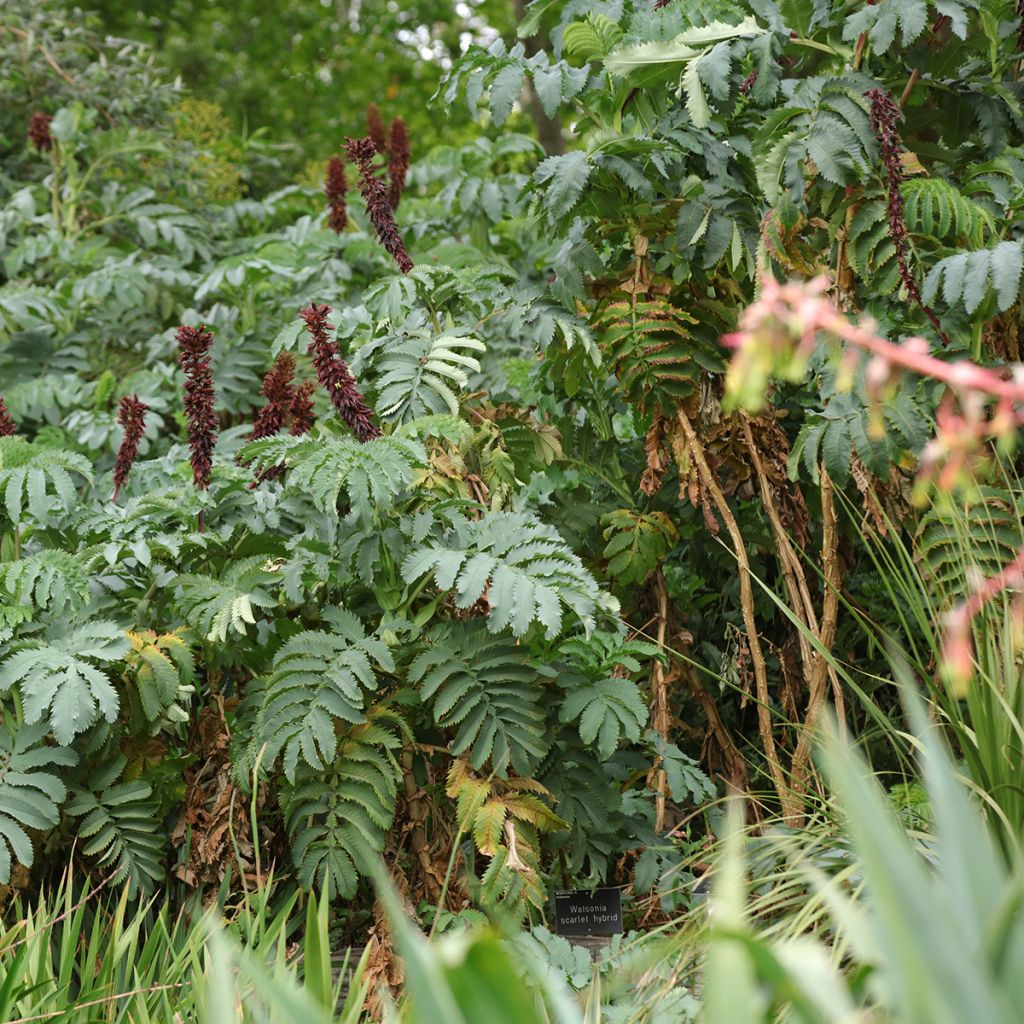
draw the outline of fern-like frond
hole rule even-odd
[[[585,20],[572,22],[564,27],[562,38],[563,50],[568,57],[586,61],[604,57],[618,44],[624,34],[622,28],[604,13],[588,13]]]
[[[594,580],[555,529],[529,515],[496,511],[479,519],[458,524],[443,540],[414,549],[403,562],[402,573],[406,582],[413,583],[430,573],[441,590],[455,589],[457,607],[467,609],[485,596],[489,605],[488,626],[494,633],[510,628],[515,635],[522,636],[534,621],[540,622],[551,639],[562,629],[562,606],[568,607],[589,629],[600,594]]]
[[[66,512],[74,507],[78,499],[74,476],[89,484],[92,480],[92,470],[88,461],[77,453],[30,443],[19,437],[0,437],[0,493],[6,513],[12,523],[20,523],[25,510],[40,524],[47,524],[55,510]]]
[[[346,438],[315,439],[275,437],[250,443],[243,451],[243,457],[253,462],[258,469],[269,469],[283,463],[289,467],[288,487],[293,490],[309,494],[320,511],[335,515],[342,492],[346,494],[349,506],[358,518],[372,523],[375,509],[391,507],[396,499],[411,484],[414,468],[426,464],[426,454],[421,444],[406,437],[387,436],[362,443]]]
[[[383,418],[403,422],[423,416],[447,412],[455,416],[459,410],[458,392],[469,385],[469,372],[480,372],[478,359],[466,353],[485,352],[485,345],[474,337],[449,333],[438,336],[427,330],[420,330],[389,346],[374,368],[381,376],[376,385],[378,392],[376,407]]]
[[[492,635],[481,621],[442,624],[428,634],[425,649],[415,658],[409,670],[409,682],[419,685],[423,700],[431,702],[436,723],[441,727],[458,729],[450,750],[457,756],[467,755],[472,766],[479,771],[489,761],[495,773],[505,775],[510,765],[521,775],[526,775],[546,751],[544,712],[540,709],[541,683],[538,672],[530,666],[528,652],[507,637]]]
[[[945,605],[961,601],[975,578],[992,577],[1012,561],[1024,542],[1021,506],[1009,491],[990,487],[980,488],[972,500],[954,505],[938,501],[923,515],[914,538],[914,553],[924,580],[932,593]]]
[[[313,769],[327,770],[337,756],[337,730],[339,722],[357,725],[366,722],[364,710],[366,696],[379,686],[374,665],[389,673],[395,668],[389,647],[378,639],[368,636],[356,615],[342,608],[326,609],[322,616],[332,629],[303,631],[288,641],[275,657],[273,673],[263,695],[263,701],[252,740],[254,747],[263,751],[263,764],[272,764],[282,753],[285,776],[293,782],[300,759]]]
[[[703,371],[720,365],[719,358],[691,335],[690,327],[697,322],[689,314],[667,302],[642,300],[635,303],[624,301],[609,302],[596,311],[591,321],[591,327],[628,400],[647,408],[673,404],[692,395],[698,386]]]
[[[33,862],[33,846],[27,830],[45,831],[58,825],[59,810],[66,797],[65,784],[51,768],[74,766],[77,762],[77,755],[66,747],[46,745],[48,729],[44,723],[14,725],[12,720],[6,718],[0,724],[0,884],[7,885],[10,881],[13,860],[29,868]]]
[[[58,616],[82,606],[89,600],[90,563],[82,556],[59,549],[45,549],[12,562],[0,562],[0,592],[5,591],[14,602],[49,611]]]
[[[276,600],[265,588],[278,580],[278,575],[265,568],[266,559],[258,556],[237,560],[219,577],[190,574],[179,577],[177,582],[181,589],[182,608],[189,622],[205,640],[226,642],[229,631],[245,636],[249,626],[256,623],[254,609],[269,609],[276,605]]]
[[[386,833],[392,823],[401,772],[394,752],[402,742],[389,726],[394,724],[394,716],[379,707],[369,713],[367,723],[350,728],[341,736],[335,760],[326,771],[300,767],[294,785],[283,787],[281,798],[299,880],[306,888],[318,885],[347,899],[354,894],[359,877],[383,852]]]
[[[194,658],[181,630],[159,635],[151,630],[126,631],[131,648],[126,658],[129,669],[133,671],[143,712],[148,721],[153,722],[174,707],[182,689],[190,686],[194,677]]]
[[[901,188],[905,201],[905,219],[910,233],[929,237],[941,242],[974,248],[982,246],[996,231],[995,220],[987,209],[964,194],[953,184],[941,178],[927,177],[914,177],[903,182]]]
[[[930,304],[935,302],[940,292],[947,306],[952,307],[962,306],[969,316],[975,314],[986,300],[993,298],[995,307],[1000,312],[1007,310],[1019,300],[1024,276],[1024,240],[1002,241],[992,249],[979,249],[950,256],[937,263],[927,276],[922,293],[924,301]]]
[[[67,744],[87,729],[101,716],[110,723],[116,719],[120,698],[105,670],[107,665],[122,658],[129,649],[129,643],[122,629],[112,622],[92,621],[81,625],[54,624],[40,638],[34,637],[11,644],[0,665],[0,690],[5,692],[17,683],[21,693],[26,721],[33,724],[47,719],[59,743]]]
[[[80,851],[87,857],[96,857],[99,869],[110,876],[112,885],[127,885],[131,895],[148,892],[164,878],[163,861],[164,844],[160,834],[161,825],[150,785],[142,780],[120,782],[127,760],[120,756],[91,776],[88,788],[77,790],[67,808],[69,815],[83,819],[78,827],[78,834],[85,842]]]

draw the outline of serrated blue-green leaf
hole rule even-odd
[[[544,193],[544,204],[551,218],[559,218],[570,212],[579,200],[591,174],[592,166],[586,153],[577,150],[565,154],[548,157],[538,165],[534,173],[535,182],[548,185]]]
[[[549,68],[537,67],[532,72],[532,80],[534,89],[543,109],[548,117],[553,117],[558,110],[562,97],[562,74],[560,65],[557,64]]]
[[[490,84],[490,107],[493,121],[496,127],[502,126],[511,112],[514,103],[522,91],[525,73],[523,67],[516,62],[505,66],[495,75]]]
[[[1000,242],[992,252],[992,283],[996,291],[997,307],[1002,313],[1016,302],[1020,292],[1021,275],[1024,270],[1024,240]]]
[[[711,110],[706,98],[700,75],[700,64],[704,56],[700,56],[688,63],[682,75],[681,82],[686,98],[686,108],[695,127],[700,128],[706,128],[710,122],[711,116]]]
[[[845,422],[840,419],[827,422],[821,441],[821,457],[827,471],[837,482],[842,483],[848,479],[852,457],[852,438]]]
[[[988,287],[993,264],[992,260],[993,252],[986,250],[968,253],[966,261],[966,271],[963,284],[963,301],[968,314],[973,314],[985,299],[988,293]]]

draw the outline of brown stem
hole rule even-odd
[[[720,713],[714,698],[702,685],[693,666],[684,663],[681,667],[681,676],[689,687],[692,694],[700,705],[708,721],[708,728],[717,745],[726,769],[726,780],[732,793],[746,794],[749,787],[746,763]]]
[[[859,70],[863,57],[867,41],[867,32],[862,32],[859,36],[856,43],[852,64],[853,70]]]
[[[768,516],[775,542],[775,548],[787,593],[789,606],[803,623],[806,629],[797,631],[805,680],[810,681],[814,659],[812,646],[806,634],[807,629],[817,634],[815,615],[802,565],[783,523],[757,446],[747,417],[741,414],[741,424],[746,445],[750,454],[759,486],[763,506]]]
[[[411,822],[410,835],[412,850],[418,861],[423,877],[423,882],[430,902],[436,903],[439,895],[439,889],[429,853],[429,845],[424,824],[427,816],[422,790],[416,782],[413,770],[413,749],[408,743],[403,749],[401,759],[404,788]]]
[[[655,659],[652,666],[651,685],[651,719],[653,728],[664,740],[668,739],[670,721],[669,716],[666,667],[660,659]],[[668,619],[668,595],[663,573],[660,567],[655,574],[654,583],[658,609],[656,642],[660,652],[664,651]],[[654,776],[656,799],[656,812],[655,831],[660,835],[664,830],[666,806],[667,775],[659,757],[655,759]]]
[[[905,106],[908,99],[920,78],[920,69],[914,68],[902,93],[899,102],[901,108]]]
[[[838,555],[838,533],[833,484],[826,470],[822,466],[820,480],[823,523],[822,548],[821,555],[825,586],[821,628],[818,635],[821,646],[810,681],[807,707],[804,724],[793,755],[791,777],[794,787],[802,792],[806,784],[810,763],[811,744],[814,737],[814,728],[824,704],[827,690],[826,681],[831,678],[837,717],[840,723],[845,722],[844,700],[839,682],[828,661],[826,654],[834,644],[838,617],[841,576]]]
[[[540,102],[535,90],[530,84],[528,88],[530,113],[535,125],[539,141],[547,155],[561,155],[565,147],[561,120],[557,113],[552,117],[548,116]],[[543,32],[539,32],[523,41],[526,58],[532,57],[542,50],[544,37]],[[514,11],[517,22],[521,22],[525,17],[526,0],[514,0]]]
[[[702,481],[730,535],[739,568],[742,613],[754,670],[757,694],[757,708],[759,733],[772,780],[786,819],[800,816],[802,801],[790,790],[779,760],[773,735],[766,666],[756,625],[749,559],[737,522],[708,464],[693,426],[685,412],[680,408],[677,412],[678,421],[687,439],[691,455]]]

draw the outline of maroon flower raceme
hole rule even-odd
[[[331,230],[339,234],[345,230],[348,220],[346,203],[347,185],[344,160],[340,155],[332,155],[328,161],[324,187],[324,193],[328,201],[329,213],[328,225]]]
[[[310,431],[315,421],[315,414],[312,400],[312,396],[316,386],[314,381],[303,381],[293,392],[289,413],[291,422],[290,431],[291,436],[302,436]]]
[[[50,129],[52,117],[42,112],[36,112],[30,118],[26,134],[39,153],[50,151],[53,146],[53,139]]]
[[[218,421],[214,406],[215,392],[210,357],[214,335],[203,325],[197,327],[181,326],[175,335],[179,346],[179,362],[185,374],[184,399],[184,410],[187,426],[194,482],[200,490],[206,489],[210,484],[213,454],[217,439]]]
[[[748,75],[741,84],[739,90],[741,94],[745,96],[749,95],[754,86],[758,82],[759,73],[757,69],[753,69]]]
[[[671,0],[655,0],[653,10],[659,10],[664,8],[668,6]]]
[[[312,304],[300,312],[311,338],[309,349],[320,384],[324,387],[333,405],[343,420],[353,431],[360,442],[365,442],[380,436],[381,432],[373,421],[373,415],[359,391],[346,363],[339,357],[337,343],[329,336],[333,329],[326,319],[331,310],[329,306]]]
[[[266,375],[261,387],[261,393],[267,401],[256,417],[249,440],[255,440],[273,435],[281,431],[288,419],[293,398],[294,388],[292,383],[296,366],[295,356],[288,352],[281,352],[270,370]]]
[[[878,141],[881,158],[885,169],[887,197],[887,214],[891,239],[895,247],[898,269],[909,298],[921,308],[945,344],[949,345],[949,340],[933,311],[923,302],[920,291],[909,265],[910,241],[905,219],[904,200],[900,186],[903,180],[902,154],[904,150],[898,128],[901,110],[888,91],[875,87],[865,94],[870,103],[869,115],[873,130]]]
[[[114,480],[113,503],[117,502],[120,490],[128,477],[137,454],[139,443],[145,431],[145,415],[149,408],[148,404],[144,402],[136,394],[132,396],[123,395],[119,403],[118,422],[123,429],[123,437],[116,458],[113,476]]]
[[[367,105],[366,116],[367,135],[373,143],[376,152],[384,154],[387,148],[387,141],[384,124],[377,103],[372,102]]]
[[[16,435],[17,427],[8,410],[1,395],[0,398],[0,437]]]
[[[366,203],[368,214],[382,245],[393,258],[401,271],[407,274],[414,266],[397,228],[387,188],[376,175],[373,160],[376,150],[370,137],[356,140],[349,138],[346,146],[348,157],[359,169],[359,189]]]
[[[404,189],[410,161],[410,146],[407,126],[402,118],[396,116],[391,123],[388,154],[389,196],[390,204],[393,210],[397,209]]]

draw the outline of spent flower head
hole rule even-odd
[[[182,325],[175,335],[179,346],[179,362],[185,374],[184,397],[183,402],[188,434],[194,482],[201,491],[208,488],[211,478],[213,454],[217,439],[218,420],[215,410],[215,392],[211,364],[212,333],[204,326],[193,327]]]
[[[39,153],[51,151],[53,145],[53,137],[50,130],[52,120],[51,116],[42,112],[36,112],[30,118],[26,134]]]
[[[388,190],[377,175],[373,160],[377,150],[369,137],[357,140],[348,139],[346,147],[349,158],[359,169],[359,188],[366,204],[369,217],[374,226],[379,240],[403,273],[408,273],[414,266],[397,228]]]
[[[15,435],[17,431],[17,427],[8,410],[1,395],[0,398],[0,437],[5,436],[11,436]]]
[[[339,357],[337,344],[330,336],[333,329],[327,318],[330,312],[330,306],[312,304],[300,313],[306,325],[311,338],[309,349],[319,381],[326,391],[334,407],[342,419],[353,431],[361,443],[380,436],[380,431],[373,421],[373,415],[357,388],[356,383],[344,361]]]
[[[371,102],[367,105],[366,116],[367,135],[373,143],[377,153],[385,153],[387,146],[387,141],[384,123],[376,103]]]
[[[145,415],[149,408],[148,404],[139,399],[138,394],[122,396],[119,403],[118,422],[123,429],[123,437],[116,457],[113,476],[114,486],[112,501],[116,504],[121,489],[128,477],[137,454],[138,447],[145,430]]]
[[[261,394],[267,401],[263,408],[259,411],[254,422],[250,440],[255,440],[274,435],[282,430],[289,417],[293,396],[294,388],[292,383],[296,367],[295,357],[290,352],[281,352],[266,375],[261,387]]]

